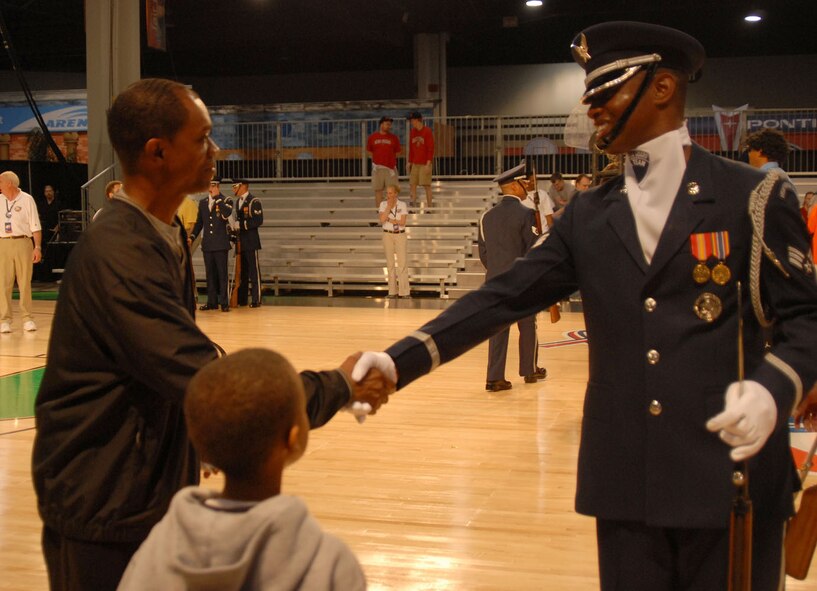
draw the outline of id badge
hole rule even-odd
[[[394,232],[398,232],[399,230],[399,225],[397,224],[393,224],[393,230]]]
[[[12,233],[12,224],[10,221],[6,221],[5,224],[5,233],[10,234]]]

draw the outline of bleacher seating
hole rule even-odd
[[[381,230],[374,204],[373,192],[369,183],[348,183],[253,183],[250,187],[252,194],[262,200],[265,224],[259,229],[262,245],[259,255],[263,286],[266,292],[277,295],[286,290],[315,290],[331,295],[343,290],[386,292],[386,273]],[[434,207],[428,210],[422,204],[410,209],[407,224],[409,274],[412,291],[433,291],[444,297],[456,289],[459,273],[473,266],[471,259],[480,215],[497,200],[495,185],[484,181],[466,182],[434,182]],[[202,256],[197,253],[194,257],[194,266],[199,285],[203,287],[205,279]],[[408,186],[404,186],[400,199],[409,202]],[[417,199],[425,201],[421,188]],[[235,260],[231,255],[230,263],[231,270]]]

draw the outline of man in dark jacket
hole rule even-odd
[[[373,366],[398,377],[399,388],[463,353],[509,324],[548,306],[579,288],[582,295],[589,347],[589,373],[583,411],[576,500],[577,511],[596,518],[601,588],[633,591],[724,590],[728,585],[730,507],[735,494],[735,462],[747,462],[754,513],[752,591],[774,591],[780,586],[784,523],[792,511],[792,492],[798,485],[789,447],[787,419],[802,397],[803,389],[817,382],[817,289],[814,266],[808,260],[809,244],[794,189],[771,170],[768,174],[712,155],[692,143],[683,118],[687,84],[698,77],[704,61],[703,47],[681,31],[644,23],[616,22],[591,26],[573,40],[574,57],[586,71],[584,97],[600,148],[625,157],[624,174],[574,197],[546,240],[502,274],[461,299],[435,319],[381,353],[364,353],[353,377]],[[762,327],[773,321],[774,342],[767,352]],[[742,347],[738,345],[739,319],[743,322]],[[746,374],[739,374],[739,354]]]
[[[207,289],[207,303],[201,306],[199,310],[214,310],[220,308],[222,312],[229,312],[228,275],[228,254],[231,248],[229,233],[229,218],[233,210],[233,201],[221,194],[219,179],[213,179],[210,183],[208,196],[200,200],[198,206],[198,215],[190,237],[194,242],[200,234],[202,238],[202,250],[205,266]]]
[[[503,199],[481,217],[479,225],[479,258],[487,270],[486,277],[487,281],[509,270],[516,259],[525,255],[535,242],[538,236],[534,211],[523,205],[521,201],[527,197],[526,174],[526,165],[523,161],[519,166],[504,172],[493,180],[499,184]],[[497,391],[511,389],[512,383],[504,378],[510,329],[507,327],[490,338],[486,390]],[[534,383],[545,376],[535,368],[536,348],[536,334],[535,315],[517,321],[519,332],[519,375],[524,377],[526,383]]]
[[[173,217],[185,195],[204,190],[213,174],[216,147],[210,138],[211,120],[201,99],[185,86],[167,80],[145,79],[133,84],[116,98],[108,114],[108,130],[124,174],[123,188],[82,236],[68,263],[54,317],[45,372],[35,405],[37,428],[33,453],[33,479],[43,523],[43,549],[52,590],[114,590],[131,556],[166,511],[174,492],[199,481],[199,462],[188,440],[182,408],[187,383],[198,369],[218,356],[218,348],[199,329],[194,321],[195,298],[187,239]],[[307,398],[307,411],[313,428],[324,423],[351,400],[369,402],[374,409],[382,402],[383,382],[352,387],[343,370],[302,373]],[[354,361],[350,357],[342,369],[350,368]]]
[[[263,210],[261,202],[249,192],[248,181],[241,179],[235,179],[233,189],[236,199],[236,221],[238,228],[239,243],[241,255],[241,274],[237,298],[238,306],[247,306],[248,298],[248,291],[251,295],[250,307],[255,308],[261,305],[261,280],[258,253],[261,247],[258,229],[263,223]]]

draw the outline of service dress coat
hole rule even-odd
[[[645,262],[622,177],[575,196],[545,241],[515,263],[513,267],[455,303],[442,314],[387,350],[397,366],[400,389],[441,363],[448,362],[512,322],[546,308],[577,289],[581,291],[589,344],[589,376],[585,395],[578,466],[576,510],[605,519],[637,521],[661,528],[727,528],[732,495],[730,448],[704,426],[707,420],[723,409],[725,388],[738,377],[737,279],[742,282],[746,379],[758,381],[772,393],[778,407],[777,427],[759,454],[750,460],[750,490],[756,514],[783,520],[792,512],[792,491],[798,486],[789,449],[787,419],[804,389],[817,381],[817,293],[813,265],[796,263],[810,247],[792,186],[779,182],[766,208],[765,243],[774,251],[786,275],[764,258],[761,268],[762,299],[776,321],[772,350],[765,354],[763,334],[749,302],[749,260],[752,225],[748,212],[749,194],[765,176],[753,168],[712,155],[695,145],[651,264]],[[691,274],[697,261],[690,247],[691,234],[728,231],[732,250],[724,261],[732,276],[725,285],[696,283]],[[718,299],[723,309],[711,323],[696,314],[695,303],[712,296]]]

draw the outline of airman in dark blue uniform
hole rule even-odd
[[[480,259],[487,271],[486,281],[510,269],[516,259],[525,255],[537,240],[538,236],[534,211],[524,206],[521,202],[527,195],[525,162],[521,165],[502,173],[494,179],[502,192],[502,198],[495,206],[483,214],[480,220],[478,245]],[[510,389],[513,384],[505,379],[505,369],[510,328],[507,327],[490,338],[486,390],[497,391]],[[519,332],[519,375],[524,376],[526,382],[533,383],[538,379],[535,363],[537,342],[536,337],[535,315],[517,321]]]
[[[238,306],[248,305],[248,291],[250,295],[250,307],[254,308],[261,305],[261,278],[257,251],[261,249],[261,244],[258,229],[263,223],[263,209],[260,200],[249,193],[248,182],[242,179],[234,179],[233,190],[236,197],[236,218],[241,255],[241,274],[238,292]]]
[[[754,509],[751,585],[752,591],[773,591],[779,589],[784,525],[793,510],[792,494],[799,484],[790,453],[787,419],[800,402],[804,388],[817,382],[817,285],[807,235],[793,187],[771,170],[767,173],[712,155],[692,142],[683,119],[687,85],[699,77],[705,52],[696,40],[680,31],[652,24],[613,21],[585,29],[573,42],[574,59],[586,70],[584,102],[596,129],[596,144],[609,153],[624,155],[624,174],[574,197],[546,240],[505,272],[461,299],[435,319],[381,353],[364,354],[354,372],[358,377],[370,366],[399,375],[398,389],[478,344],[510,324],[546,308],[577,289],[581,291],[589,346],[589,373],[583,411],[576,500],[577,512],[596,517],[601,589],[634,591],[725,590],[729,576],[730,511],[735,497],[735,462],[752,475],[747,484]],[[773,336],[767,349],[763,327],[770,327]]]
[[[195,240],[200,234],[202,239],[202,252],[204,257],[207,287],[207,303],[199,307],[200,311],[220,308],[223,312],[229,311],[228,276],[228,254],[231,248],[229,236],[229,217],[233,210],[233,201],[221,194],[219,186],[220,180],[216,178],[210,182],[209,195],[198,202],[198,217],[191,234],[191,240]]]

